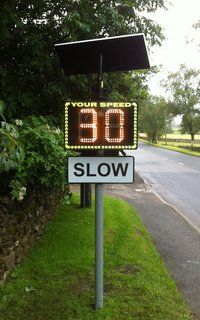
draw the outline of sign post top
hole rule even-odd
[[[128,71],[131,70],[148,69],[150,66],[147,51],[143,34],[136,34],[132,35],[128,35],[96,39],[81,41],[63,43],[54,45],[59,57],[63,68],[66,75],[98,73],[99,69],[99,57],[103,55],[103,61],[102,72]]]

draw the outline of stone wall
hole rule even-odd
[[[61,194],[54,194],[44,191],[41,193],[35,193],[27,200],[20,203],[18,202],[12,201],[7,197],[0,197],[0,284],[3,284],[10,270],[24,259],[30,247],[32,247],[41,234],[46,223],[57,211]]]

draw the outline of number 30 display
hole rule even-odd
[[[135,103],[123,102],[67,102],[65,112],[65,147],[68,149],[137,149],[137,107]]]

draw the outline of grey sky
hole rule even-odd
[[[164,93],[159,84],[160,80],[166,78],[168,72],[174,71],[178,70],[181,63],[184,63],[190,67],[194,67],[200,70],[200,29],[195,31],[192,25],[200,19],[200,0],[192,0],[188,1],[178,0],[171,0],[171,4],[168,11],[160,10],[151,16],[155,20],[161,25],[163,26],[166,39],[163,43],[162,47],[155,47],[151,53],[150,51],[150,61],[151,65],[161,65],[161,71],[155,76],[150,78],[149,82],[151,93],[157,95],[162,95]]]

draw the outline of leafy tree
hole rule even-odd
[[[160,112],[164,117],[164,129],[165,141],[165,145],[167,145],[167,133],[169,133],[170,132],[173,120],[174,110],[173,105],[170,101],[166,101],[164,97],[159,97],[157,100],[157,104],[158,112]]]
[[[181,125],[181,129],[182,133],[187,133],[189,132],[191,136],[191,148],[194,149],[194,145],[195,135],[196,134],[200,131],[200,110],[194,110],[194,112],[189,112],[184,114],[182,120]]]
[[[54,49],[55,43],[126,34],[144,32],[149,45],[160,44],[163,37],[160,26],[153,21],[145,17],[144,12],[153,12],[164,5],[164,0],[136,0],[116,1],[62,0],[58,1],[50,0],[46,1],[34,0],[29,1],[23,0],[2,0],[0,6],[0,58],[1,62],[0,71],[0,99],[4,101],[7,118],[18,117],[22,118],[30,114],[51,115],[62,115],[64,101],[68,98],[84,99],[89,97],[91,87],[96,79],[92,76],[74,76],[68,77],[64,76]],[[110,91],[116,95],[121,94],[123,97],[129,95],[137,100],[143,97],[144,89],[140,90],[143,77],[138,72],[133,80],[130,74],[120,74],[111,76],[106,81]]]
[[[193,26],[194,29],[198,32],[200,32],[200,20],[198,20]],[[200,42],[198,45],[200,46]]]
[[[170,105],[166,102],[164,98],[162,97],[149,96],[147,100],[144,102],[140,111],[141,123],[142,130],[147,134],[149,141],[156,143],[160,137],[161,136],[165,133],[165,136],[171,124],[172,120],[172,116],[170,108]]]
[[[166,89],[170,92],[172,96],[173,102],[176,106],[176,113],[182,115],[182,121],[181,125],[183,133],[188,132],[191,136],[191,146],[193,149],[194,140],[194,136],[199,132],[200,128],[200,70],[193,69],[188,68],[184,65],[181,65],[179,71],[174,73],[169,73],[168,80],[165,84]]]

